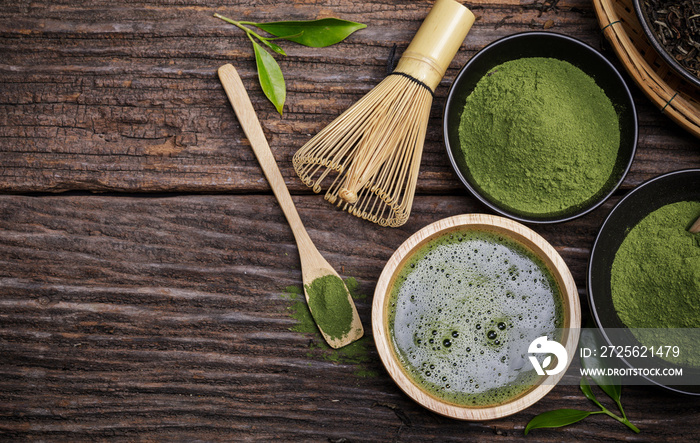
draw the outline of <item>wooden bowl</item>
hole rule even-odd
[[[456,231],[471,230],[498,234],[518,243],[542,261],[560,289],[562,300],[563,320],[561,342],[568,354],[567,368],[576,351],[581,325],[580,303],[576,286],[571,273],[561,257],[549,243],[531,229],[517,222],[502,217],[482,214],[469,214],[455,216],[438,221],[416,232],[399,247],[388,261],[377,283],[372,308],[372,325],[375,342],[383,364],[397,385],[411,398],[429,410],[448,417],[465,420],[489,420],[509,415],[525,409],[546,395],[561,378],[566,370],[555,375],[541,376],[533,387],[516,397],[498,405],[469,407],[449,402],[435,396],[414,382],[400,362],[393,345],[389,325],[389,304],[395,282],[403,267],[419,249],[429,241]]]

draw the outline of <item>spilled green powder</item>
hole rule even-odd
[[[620,134],[617,114],[610,100],[592,78],[575,66],[560,60],[544,58],[523,58],[504,63],[496,67],[478,82],[473,92],[467,97],[459,128],[460,143],[465,162],[477,186],[488,196],[513,211],[530,214],[554,214],[581,206],[602,191],[613,171],[620,142]]]
[[[635,328],[700,328],[700,234],[692,234],[686,230],[700,215],[700,202],[688,201],[666,205],[652,212],[631,229],[617,251],[611,270],[611,293],[614,306],[619,318],[635,334],[642,344],[649,346],[658,345],[658,331],[639,331],[635,333]],[[687,351],[698,348],[697,342],[682,347],[678,337],[664,345],[679,345],[683,351],[679,359],[671,359],[674,363],[700,366],[700,356]],[[662,335],[669,341],[670,332]]]
[[[341,279],[332,274],[314,279],[306,288],[310,310],[320,329],[333,339],[340,339],[346,336],[350,332],[353,319],[353,311],[345,285]]]
[[[373,360],[368,352],[368,346],[371,346],[371,339],[366,336],[339,349],[333,349],[324,340],[309,310],[301,287],[289,286],[281,297],[291,302],[287,309],[296,323],[291,329],[292,331],[313,336],[309,344],[308,358],[319,358],[334,363],[355,365],[354,375],[361,377],[374,377],[378,375],[376,371],[367,367]],[[354,300],[365,300],[367,296],[359,293],[359,284],[355,278],[351,277],[345,280],[345,284]]]

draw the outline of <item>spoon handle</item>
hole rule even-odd
[[[251,102],[243,84],[235,68],[230,64],[225,64],[218,69],[218,75],[241,126],[248,139],[272,190],[280,205],[293,232],[299,248],[308,248],[312,243],[299,216],[270,148]]]

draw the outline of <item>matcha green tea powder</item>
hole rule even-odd
[[[348,297],[348,291],[345,285],[341,279],[334,275],[330,274],[314,279],[310,285],[306,285],[306,289],[308,296],[308,302],[310,310],[314,318],[320,329],[333,339],[340,339],[346,336],[350,332],[353,319],[353,309]]]
[[[670,204],[658,209],[647,216],[629,232],[616,253],[611,270],[611,294],[615,309],[623,323],[630,328],[700,328],[700,234],[692,234],[686,230],[700,215],[700,202],[687,201]]]
[[[686,230],[700,215],[700,201],[685,201],[666,205],[652,212],[630,230],[617,251],[611,269],[611,297],[618,316],[642,345],[649,347],[676,346],[681,352],[677,355],[672,354],[660,355],[664,359],[678,365],[700,367],[700,347],[695,330],[700,327],[700,233],[694,234]]]
[[[506,62],[496,67],[480,80],[471,94],[467,97],[459,128],[460,145],[467,165],[475,183],[492,199],[514,211],[532,214],[552,214],[583,204],[601,190],[611,175],[615,164],[620,141],[618,116],[610,100],[592,78],[568,62],[546,58],[523,58]]]

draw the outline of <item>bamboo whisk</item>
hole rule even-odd
[[[465,7],[453,0],[436,0],[435,4],[399,61],[395,70],[355,104],[338,117],[297,151],[292,160],[295,170],[303,182],[317,193],[321,191],[323,183],[331,182],[324,199],[355,215],[381,225],[395,227],[406,223],[411,210],[434,91],[475,20],[474,15]]]

